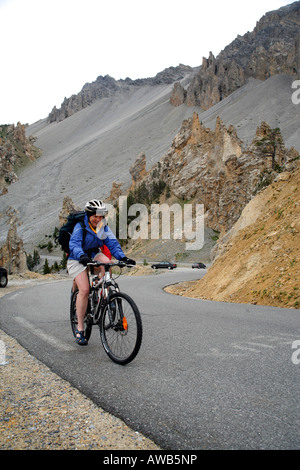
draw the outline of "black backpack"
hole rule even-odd
[[[70,250],[69,249],[69,241],[75,226],[78,222],[81,224],[83,231],[83,243],[85,238],[86,232],[84,221],[84,219],[86,212],[84,211],[77,211],[79,212],[74,212],[69,215],[67,219],[67,221],[60,229],[58,237],[58,242],[61,246],[62,250],[68,254]]]

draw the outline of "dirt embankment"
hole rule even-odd
[[[277,180],[258,194],[245,208],[241,217],[230,233],[219,244],[219,255],[203,279],[193,282],[167,287],[168,292],[190,297],[229,302],[257,304],[288,308],[300,308],[300,171],[300,167],[295,173],[282,173]]]

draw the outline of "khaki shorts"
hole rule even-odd
[[[84,271],[87,267],[81,264],[79,261],[75,260],[68,260],[67,263],[67,269],[68,273],[73,280],[75,279],[77,275]],[[102,253],[98,253],[94,258],[94,260],[97,260],[101,262],[107,262],[111,261]]]
[[[75,277],[85,270],[86,270],[86,266],[82,265],[79,261],[75,260],[68,260],[67,263],[67,269],[68,273],[72,279],[75,279]]]

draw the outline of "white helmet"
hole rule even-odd
[[[89,216],[92,215],[97,215],[102,216],[104,217],[108,212],[106,207],[104,203],[100,200],[93,199],[93,200],[87,202],[85,206],[85,210],[88,214]]]

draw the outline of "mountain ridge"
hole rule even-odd
[[[94,82],[85,84],[82,89],[78,94],[74,94],[69,98],[65,98],[59,109],[54,106],[47,119],[47,123],[58,122],[69,117],[75,113],[91,105],[96,101],[102,98],[109,98],[116,94],[117,92],[126,94],[131,87],[151,86],[162,85],[168,85],[173,83],[178,80],[183,80],[189,77],[193,70],[191,67],[180,64],[176,67],[169,67],[160,72],[154,77],[133,80],[129,78],[116,80],[108,75],[104,76],[98,76]]]
[[[181,64],[167,68],[153,77],[133,80],[129,78],[116,80],[108,75],[98,77],[93,83],[86,83],[78,94],[65,98],[59,109],[54,106],[47,119],[48,123],[63,120],[101,98],[112,96],[116,91],[125,90],[133,86],[152,86],[176,82],[174,87],[173,94],[170,98],[172,104],[177,106],[184,103],[188,106],[200,106],[204,111],[228,96],[237,89],[246,84],[247,79],[252,78],[264,80],[273,75],[285,73],[289,75],[296,75],[300,69],[300,2],[296,1],[279,9],[268,12],[259,19],[253,31],[238,36],[220,52],[216,58],[211,52],[208,58],[203,57],[202,64],[194,68]],[[188,85],[186,91],[182,85],[183,78],[188,78]]]
[[[46,118],[28,127],[27,133],[34,135],[37,139],[36,145],[43,149],[43,156],[22,171],[19,181],[9,186],[7,194],[2,196],[0,202],[3,213],[10,204],[19,211],[21,224],[18,230],[27,250],[32,250],[46,233],[52,233],[54,227],[58,225],[58,215],[65,196],[70,196],[76,205],[82,206],[90,197],[108,198],[113,183],[121,184],[125,190],[131,183],[129,169],[141,152],[145,152],[148,171],[168,150],[173,140],[180,130],[183,121],[189,118],[196,112],[205,126],[214,130],[217,116],[221,118],[226,126],[234,125],[238,136],[246,147],[248,140],[253,138],[256,128],[262,121],[266,121],[271,127],[280,127],[286,147],[294,146],[299,152],[300,146],[298,131],[299,108],[291,102],[291,86],[295,76],[284,74],[278,74],[265,80],[251,78],[241,87],[205,111],[199,106],[173,106],[170,102],[178,69],[172,79],[164,78],[169,83],[140,83],[130,87],[127,82],[123,89],[95,101],[64,119],[48,123]],[[182,65],[184,76],[180,81],[183,87],[197,71]],[[6,229],[4,217],[0,221],[0,242],[5,239]],[[170,68],[171,76],[176,68]]]
[[[206,110],[221,101],[246,83],[249,78],[264,80],[272,76],[284,73],[295,77],[300,71],[300,2],[298,1],[279,9],[267,13],[258,21],[254,30],[236,38],[220,52],[216,58],[211,52],[208,58],[203,58],[201,66],[186,90],[175,88],[173,92],[177,98],[171,97],[173,104],[179,105],[184,103],[188,106],[196,105]],[[180,90],[181,100],[177,97]]]

